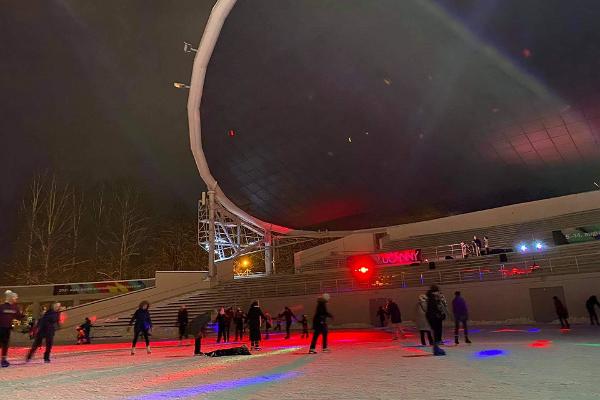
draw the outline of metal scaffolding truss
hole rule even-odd
[[[214,213],[214,246],[215,262],[231,259],[240,255],[260,251],[264,249],[265,237],[265,232],[262,228],[246,222],[234,214],[230,212],[219,202],[215,200]],[[200,246],[208,252],[210,252],[210,203],[205,201],[200,200],[198,203],[198,242]]]

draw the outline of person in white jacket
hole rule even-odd
[[[418,299],[416,306],[416,310],[415,317],[416,326],[420,333],[421,345],[426,346],[425,335],[427,335],[429,345],[433,345],[433,339],[431,333],[431,329],[426,316],[427,308],[427,297],[425,294],[421,294]]]

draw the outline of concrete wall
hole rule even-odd
[[[197,290],[210,288],[214,283],[209,280],[207,272],[197,271],[156,271],[156,286],[151,288],[116,296],[106,299],[67,309],[64,313],[65,319],[64,328],[75,326],[81,323],[85,317],[93,317],[97,320],[131,311],[137,307],[138,303],[145,300],[154,303],[177,297],[190,292]]]
[[[395,226],[387,228],[390,240],[395,240],[413,236],[473,229],[499,225],[520,223],[584,211],[598,209],[600,202],[600,191],[589,192],[518,204],[481,211],[453,216],[427,221]]]
[[[294,266],[296,270],[302,266],[328,257],[333,253],[356,252],[370,252],[375,251],[375,233],[371,232],[366,233],[356,233],[306,250],[300,251],[294,254]]]
[[[531,288],[563,286],[567,306],[572,317],[587,317],[584,303],[591,294],[600,295],[600,273],[594,273],[538,278],[532,278],[442,286],[442,289],[450,304],[455,290],[460,290],[468,303],[471,320],[490,323],[497,322],[505,322],[520,323],[533,322],[533,313],[529,290]],[[336,317],[332,322],[332,326],[370,326],[371,319],[369,305],[369,299],[392,298],[399,303],[404,320],[414,320],[415,307],[418,296],[426,291],[426,288],[406,288],[400,289],[378,290],[332,294],[328,309]],[[261,299],[261,307],[273,314],[280,312],[286,304],[297,314],[307,313],[310,319],[316,305],[316,296],[293,296],[293,297]],[[551,296],[547,301],[552,302]]]

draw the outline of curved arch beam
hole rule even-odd
[[[214,191],[218,200],[226,209],[246,222],[257,226],[265,230],[281,234],[295,234],[300,233],[289,228],[269,223],[252,216],[233,203],[224,193],[211,173],[202,147],[200,107],[207,67],[225,20],[236,3],[236,0],[218,0],[212,10],[203,34],[194,60],[187,107],[188,112],[190,143],[192,152],[199,172],[209,191]]]

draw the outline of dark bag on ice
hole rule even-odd
[[[213,357],[230,356],[247,355],[251,355],[250,351],[248,349],[245,345],[241,345],[243,346],[225,349],[220,349],[207,353],[205,353],[206,356]]]

